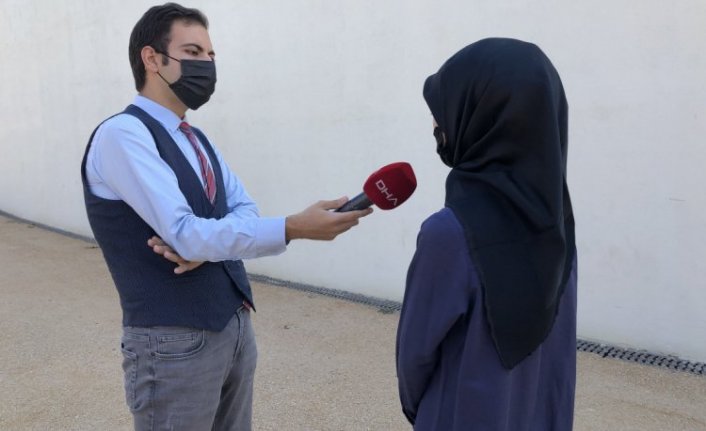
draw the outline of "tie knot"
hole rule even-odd
[[[179,126],[179,128],[183,133],[188,134],[192,133],[192,130],[190,125],[186,122],[181,122]]]

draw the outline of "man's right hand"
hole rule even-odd
[[[337,236],[358,224],[359,219],[368,215],[374,211],[371,207],[363,210],[338,213],[330,211],[339,208],[348,201],[348,197],[343,197],[336,200],[324,201],[320,201],[297,214],[286,217],[285,228],[285,237],[287,242],[294,239],[332,240]]]

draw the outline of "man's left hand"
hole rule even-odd
[[[178,265],[174,270],[174,274],[181,274],[195,269],[204,263],[201,261],[188,261],[184,259],[177,253],[159,237],[153,235],[146,243],[152,248],[154,252],[162,256],[168,260]]]

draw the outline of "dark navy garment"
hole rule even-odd
[[[225,327],[245,300],[252,304],[252,292],[242,261],[207,262],[187,273],[178,275],[174,273],[174,264],[151,250],[146,241],[157,233],[124,201],[100,198],[91,192],[85,174],[87,156],[93,136],[87,146],[82,166],[82,176],[87,214],[94,236],[102,251],[119,294],[123,315],[123,326],[149,327],[158,326],[176,326],[219,331]],[[217,192],[214,203],[210,202],[199,179],[180,150],[160,123],[138,107],[130,105],[124,112],[140,119],[153,136],[160,155],[176,174],[180,188],[196,217],[219,219],[227,214],[226,198],[221,190],[225,190],[222,174],[214,152],[205,136],[197,128],[193,129],[201,141],[214,169]]]
[[[417,250],[410,266],[397,336],[397,370],[403,411],[416,430],[452,431],[457,430],[486,431],[568,431],[572,429],[576,370],[576,304],[577,270],[575,261],[558,309],[556,320],[547,338],[533,353],[510,370],[502,365],[492,339],[484,307],[484,297],[477,268],[471,257],[461,224],[451,210],[445,208],[424,221],[418,237]]]

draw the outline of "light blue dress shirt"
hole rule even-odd
[[[227,205],[229,213],[220,220],[202,218],[195,216],[178,186],[177,176],[160,156],[150,132],[140,120],[128,114],[119,114],[104,122],[95,133],[87,158],[86,171],[87,180],[92,193],[104,199],[123,200],[168,244],[185,259],[193,261],[217,261],[252,258],[280,254],[286,249],[284,217],[270,218],[260,217],[257,207],[237,177],[229,168],[218,150],[214,148],[223,176]],[[182,120],[174,112],[143,96],[137,94],[133,103],[161,123],[172,137],[199,177],[203,181],[196,154],[188,139],[178,127]]]

